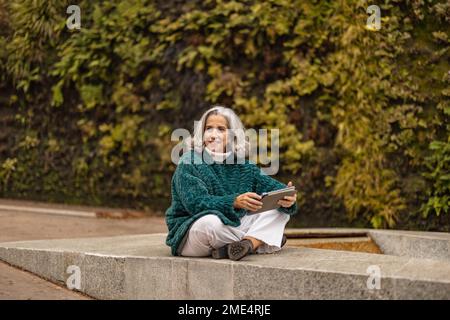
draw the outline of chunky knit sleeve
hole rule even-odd
[[[261,194],[264,192],[268,192],[280,189],[287,187],[288,186],[271,177],[266,174],[258,167],[254,164],[254,173],[255,185],[256,193]],[[297,204],[295,203],[289,208],[280,207],[279,210],[289,215],[293,215],[297,213]]]
[[[178,165],[177,169],[174,175],[174,186],[182,204],[185,209],[189,214],[194,215],[206,210],[216,210],[222,212],[225,216],[232,217],[239,215],[239,211],[233,207],[234,201],[238,194],[239,193],[235,193],[221,196],[210,194],[206,183],[199,177],[196,166],[192,164],[185,164],[183,163]]]

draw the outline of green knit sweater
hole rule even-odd
[[[265,174],[254,164],[246,160],[243,164],[236,163],[230,164],[213,162],[205,151],[203,155],[192,150],[182,155],[172,179],[171,189],[172,200],[171,205],[166,212],[166,221],[168,228],[168,235],[165,243],[171,247],[171,253],[175,256],[180,255],[180,250],[189,229],[194,221],[207,214],[216,214],[225,225],[236,227],[240,225],[240,218],[246,214],[246,210],[233,208],[234,199],[239,195],[248,192],[262,193],[279,189],[287,186]],[[297,211],[297,205],[295,204],[288,208],[280,208],[280,211],[293,216]]]

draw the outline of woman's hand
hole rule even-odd
[[[261,196],[253,192],[247,192],[236,197],[234,204],[233,204],[235,208],[240,209],[245,209],[251,211],[256,211],[261,208],[262,208]]]
[[[286,196],[281,200],[278,201],[278,204],[283,207],[288,208],[290,207],[296,202],[297,198],[297,194],[292,195],[294,196]],[[292,182],[290,180],[287,186],[289,187],[293,186]]]

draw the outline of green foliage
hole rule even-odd
[[[442,213],[450,213],[450,135],[448,141],[434,141],[430,144],[430,148],[433,152],[431,156],[427,157],[425,163],[429,171],[424,174],[433,184],[432,188],[429,192],[429,197],[427,202],[423,207],[423,213],[426,218],[430,212],[430,211],[435,212],[438,216]]]
[[[212,104],[232,105],[248,128],[280,128],[281,165],[284,175],[294,175],[302,193],[300,212],[327,215],[330,211],[378,228],[406,225],[410,212],[448,214],[449,198],[449,80],[449,33],[450,7],[447,0],[387,0],[380,4],[382,13],[381,30],[377,32],[366,29],[368,0],[345,1],[255,0],[225,1],[220,0],[170,1],[148,0],[80,1],[82,30],[69,31],[65,26],[67,1],[0,0],[0,90],[0,107],[12,118],[3,128],[9,138],[0,139],[0,164],[1,190],[5,195],[24,196],[42,195],[74,201],[140,206],[155,205],[155,198],[163,208],[168,202],[168,183],[174,167],[170,159],[172,129],[181,128],[192,129],[193,121]]]

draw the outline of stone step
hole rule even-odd
[[[204,258],[173,257],[165,243],[166,234],[154,234],[95,238],[27,241],[0,243],[0,260],[29,271],[56,283],[64,284],[75,275],[67,271],[79,269],[81,292],[98,299],[450,299],[450,262],[443,260],[423,259],[400,256],[307,248],[285,248],[279,253],[263,255],[251,255],[241,261],[219,260]]]

